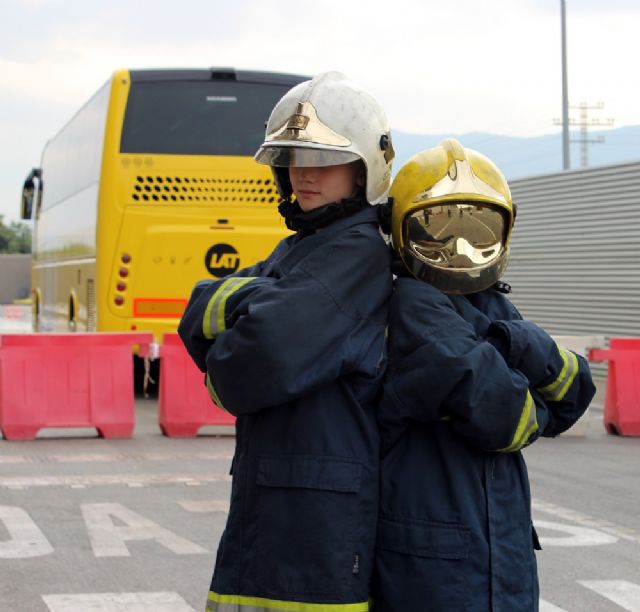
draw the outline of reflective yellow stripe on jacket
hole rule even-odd
[[[248,277],[240,278],[232,277],[223,282],[210,299],[206,308],[202,323],[203,329],[203,334],[205,338],[212,339],[218,334],[225,330],[225,308],[226,302],[229,296],[246,284],[257,278],[255,277]]]
[[[510,445],[499,450],[499,452],[514,452],[523,448],[527,443],[531,437],[538,429],[535,405],[531,393],[527,391],[526,399],[516,431]]]
[[[544,399],[552,401],[560,401],[566,394],[577,374],[579,369],[579,364],[576,355],[572,352],[560,346],[557,346],[561,357],[563,361],[563,366],[557,378],[548,385],[542,388],[538,389]]]
[[[216,392],[208,372],[205,377],[207,390],[210,397],[213,401],[218,407],[226,412],[228,412],[224,407],[221,402]]]
[[[369,612],[370,608],[369,602],[345,604],[308,603],[268,599],[264,598],[235,595],[224,595],[209,591],[206,612]]]

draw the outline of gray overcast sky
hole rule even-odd
[[[43,146],[110,75],[115,68],[227,66],[309,74],[327,70],[340,70],[369,90],[384,104],[393,127],[407,132],[456,135],[472,131],[524,136],[560,131],[552,120],[561,116],[560,0],[439,0],[209,0],[0,0],[0,214],[8,221],[17,220],[21,184],[32,165],[38,165]],[[604,110],[592,112],[594,117],[615,119],[615,127],[640,124],[640,77],[635,65],[640,54],[640,2],[636,0],[567,0],[569,81],[571,104],[605,102]]]

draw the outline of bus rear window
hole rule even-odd
[[[220,81],[204,82],[178,81],[158,82],[132,82],[126,109],[120,148],[121,153],[203,155],[253,155],[264,140],[265,125],[274,106],[290,87],[282,85]]]

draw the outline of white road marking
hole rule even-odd
[[[9,539],[0,542],[0,559],[7,559],[28,558],[42,556],[53,553],[53,547],[25,510],[12,506],[0,506],[0,521],[5,527],[9,534]]]
[[[13,320],[0,317],[0,327],[1,333],[29,333],[32,331],[32,327],[31,322],[27,321]]]
[[[640,612],[640,585],[622,580],[590,580],[588,581],[578,581],[578,583],[590,589],[613,602],[625,610],[632,612]]]
[[[1,455],[0,458],[0,464],[9,464],[22,463],[27,462],[28,459],[24,456]]]
[[[539,604],[539,612],[567,612],[562,608],[558,607],[544,600],[540,599]]]
[[[624,540],[633,542],[640,543],[640,535],[632,530],[622,526],[603,520],[599,520],[573,510],[542,501],[532,500],[532,507],[535,512],[542,512],[546,514],[550,514],[581,526],[594,528]],[[537,520],[534,520],[534,525],[538,524]]]
[[[114,557],[131,556],[126,544],[127,541],[155,540],[176,554],[205,554],[209,552],[202,547],[164,528],[147,518],[117,503],[89,503],[80,504],[91,544],[95,557]],[[113,518],[125,524],[124,526],[114,524]]]
[[[545,521],[536,520],[535,523],[536,528],[542,528],[569,534],[566,536],[556,537],[540,535],[540,540],[543,547],[556,546],[570,547],[587,546],[610,544],[617,542],[618,538],[605,532],[590,528]]]
[[[230,481],[230,476],[223,474],[193,474],[189,475],[161,474],[109,474],[105,475],[76,475],[54,476],[32,476],[0,477],[0,488],[19,488],[65,486],[69,487],[88,486],[123,485],[132,486],[175,484],[221,482]]]
[[[187,602],[175,592],[147,592],[145,593],[111,593],[43,595],[42,598],[51,612],[196,612]]]
[[[185,510],[189,512],[199,513],[212,512],[221,512],[228,513],[230,504],[228,500],[184,500],[177,503]]]
[[[0,464],[7,463],[11,464],[18,463],[75,463],[133,461],[137,462],[144,461],[201,460],[231,460],[234,454],[230,452],[209,453],[204,452],[196,453],[162,453],[158,452],[152,453],[96,453],[74,454],[30,455],[8,455],[0,456]]]

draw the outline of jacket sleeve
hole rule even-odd
[[[293,400],[317,390],[340,377],[351,374],[376,375],[383,361],[385,320],[383,310],[390,293],[391,280],[386,250],[381,242],[382,250],[368,248],[369,236],[356,236],[355,240],[342,240],[314,255],[311,261],[320,262],[321,273],[317,273],[317,268],[305,260],[282,278],[233,278],[212,287],[198,298],[199,321],[190,333],[199,334],[198,324],[202,327],[202,335],[208,343],[204,364],[209,392],[218,405],[236,415],[250,413]],[[202,352],[198,356],[202,365]]]
[[[242,310],[242,303],[246,301],[249,295],[263,285],[274,281],[267,277],[253,277],[245,275],[238,276],[234,275],[218,281],[202,281],[195,286],[189,300],[178,327],[178,332],[188,352],[200,370],[206,373],[206,354],[220,332],[232,326],[235,319]]]
[[[265,266],[265,261],[259,261],[253,265],[242,269],[220,280],[204,280],[197,283],[193,290],[178,327],[178,333],[181,338],[186,349],[200,370],[206,372],[206,353],[215,337],[207,332],[204,320],[205,310],[212,295],[216,293],[222,285],[227,285],[231,279],[247,279],[252,280],[260,276]]]
[[[507,321],[494,321],[489,329],[488,338],[503,354],[510,367],[518,369],[527,377],[531,388],[535,390],[548,410],[547,425],[540,435],[551,437],[559,434],[571,427],[586,410],[595,393],[595,389],[587,361],[582,357],[559,345],[543,330],[532,322],[524,320],[511,320]]]
[[[390,419],[395,422],[411,420],[433,423],[444,420],[471,444],[484,450],[509,452],[518,450],[534,439],[540,426],[536,401],[529,389],[529,381],[523,373],[509,366],[498,350],[488,341],[478,337],[473,327],[458,314],[446,296],[428,284],[409,279],[399,279],[393,301],[390,328],[390,366],[384,388],[382,419]]]

